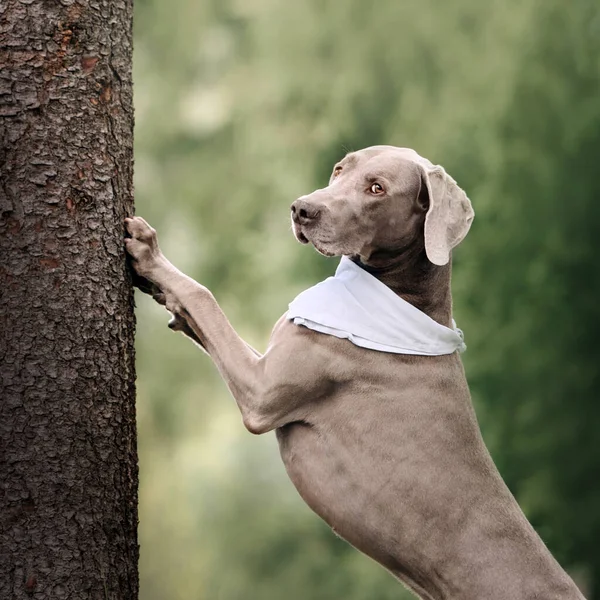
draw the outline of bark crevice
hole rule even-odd
[[[6,0],[0,13],[0,459],[0,598],[13,600],[43,598],[136,599],[138,594],[137,487],[133,292],[122,245],[124,217],[133,213],[133,118],[131,69],[132,47],[132,0],[83,0],[55,3]]]

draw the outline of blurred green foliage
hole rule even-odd
[[[296,293],[333,271],[337,263],[295,243],[290,231],[288,207],[297,196],[324,185],[333,162],[349,150],[384,143],[411,147],[446,168],[470,194],[477,216],[472,231],[454,257],[454,316],[466,334],[469,347],[464,359],[484,437],[505,479],[555,556],[588,586],[590,598],[600,599],[600,486],[599,401],[600,251],[600,6],[596,0],[419,1],[308,0],[295,3],[265,0],[135,0],[136,207],[158,230],[163,250],[176,265],[212,289],[239,333],[251,344],[264,349],[270,328]],[[395,599],[411,597],[385,571],[335,537],[301,501],[283,471],[273,434],[256,438],[245,432],[235,404],[208,358],[186,340],[166,329],[167,314],[147,298],[139,298],[138,364],[141,483],[141,600],[324,600]]]

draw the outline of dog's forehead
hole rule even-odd
[[[348,153],[342,161],[350,166],[359,166],[368,164],[370,166],[380,166],[383,168],[402,168],[402,166],[419,165],[427,169],[431,169],[434,165],[427,159],[420,156],[414,149],[383,145],[379,145]]]

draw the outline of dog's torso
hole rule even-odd
[[[357,347],[352,342],[279,319],[264,356],[249,347],[233,329],[209,290],[178,271],[160,252],[155,231],[140,217],[126,220],[131,238],[124,240],[138,275],[152,283],[148,291],[175,316],[170,325],[186,334],[209,353],[236,401],[246,428],[256,435],[276,430],[284,463],[291,478],[304,500],[345,539],[389,569],[424,599],[491,600],[582,600],[582,596],[529,524],[496,469],[480,435],[462,365],[457,353],[434,352],[429,356],[396,354]],[[344,256],[386,286],[390,291],[447,329],[452,323],[451,252],[468,233],[475,213],[466,194],[444,170],[406,147],[377,146],[350,153],[334,166],[328,185],[296,200],[290,208],[295,238],[328,256]],[[369,317],[383,313],[382,304],[370,296],[363,305]],[[354,317],[350,327],[334,328],[339,332],[365,336],[353,330]],[[384,322],[386,334],[397,324],[396,316]],[[325,297],[316,308],[329,306]],[[341,315],[344,303],[334,306]]]
[[[324,383],[310,390],[298,420],[277,429],[280,452],[288,473],[303,499],[343,538],[385,566],[423,598],[499,599],[582,598],[528,523],[498,473],[481,438],[460,359],[457,354],[434,357],[399,355],[361,349],[345,340],[314,332],[282,319],[275,328],[271,343],[276,345],[280,336],[296,358],[282,369],[282,377],[292,380],[295,376],[286,369],[301,370],[304,380]],[[498,580],[489,580],[493,565]]]

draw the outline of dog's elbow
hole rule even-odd
[[[273,385],[263,379],[252,391],[245,394],[243,403],[238,402],[244,425],[249,432],[255,435],[260,435],[274,430],[278,427],[282,425],[288,412],[286,401],[287,396],[281,394],[281,385]]]
[[[270,420],[255,412],[245,412],[242,417],[244,425],[249,432],[255,435],[260,435],[269,432],[274,428]]]

